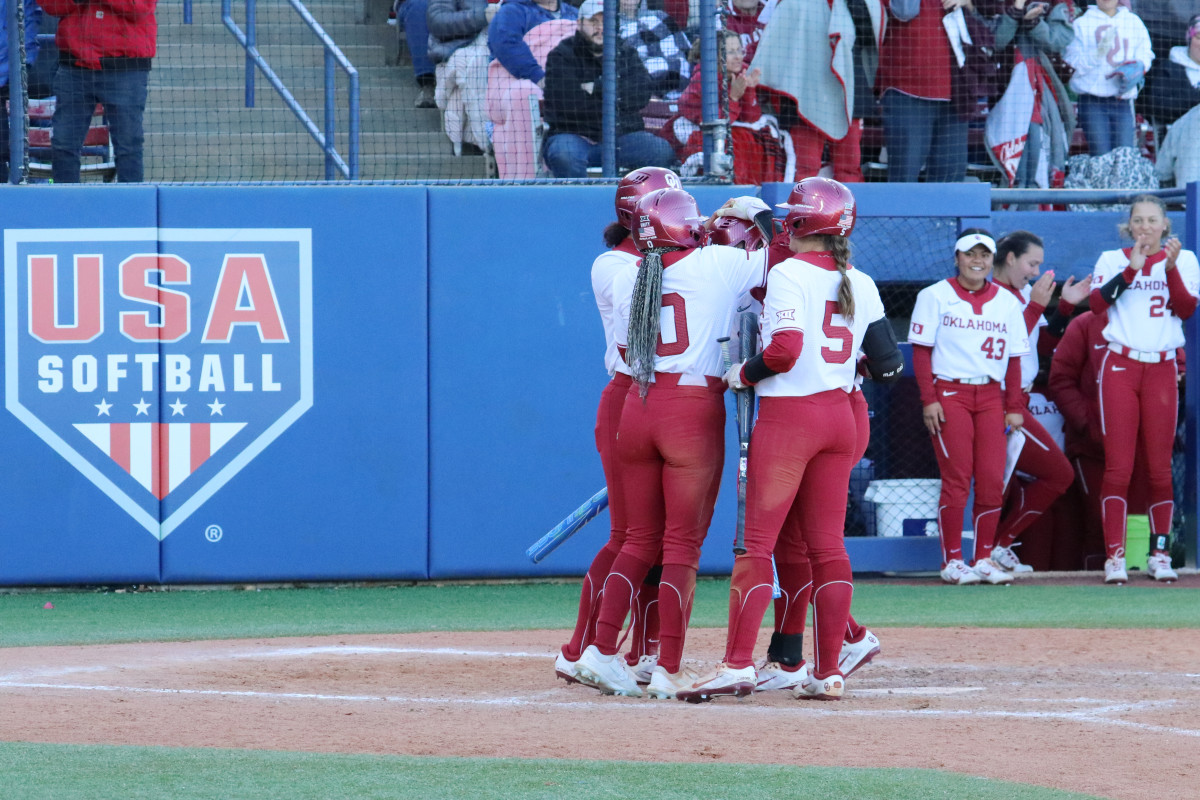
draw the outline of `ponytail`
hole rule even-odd
[[[626,359],[633,380],[638,384],[640,397],[645,398],[655,370],[655,353],[659,336],[661,310],[663,266],[662,253],[672,248],[651,248],[645,253],[640,265],[632,296],[628,329]]]
[[[838,292],[838,306],[840,315],[849,322],[853,321],[855,310],[855,304],[851,282],[847,274],[851,249],[849,239],[845,237],[825,235],[826,243],[841,276]]]
[[[619,221],[614,221],[604,228],[603,236],[605,245],[610,249],[617,247],[629,237],[630,233],[629,229]]]

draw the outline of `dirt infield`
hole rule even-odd
[[[1130,799],[1195,796],[1189,753],[1200,743],[1200,631],[936,629],[877,629],[884,653],[848,681],[848,696],[839,703],[804,702],[773,693],[694,706],[679,702],[609,697],[553,679],[552,659],[563,631],[391,635],[0,649],[0,741],[96,743],[448,756],[776,763],[799,765],[932,768]],[[698,660],[720,658],[723,630],[701,629],[690,633],[687,652]]]

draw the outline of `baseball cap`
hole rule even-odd
[[[993,238],[984,234],[976,233],[970,233],[958,239],[955,246],[956,251],[965,253],[972,249],[976,245],[983,244],[993,255],[997,250],[997,246]]]
[[[598,14],[602,14],[604,10],[604,4],[603,0],[584,0],[578,10],[578,17],[581,19],[589,19]]]

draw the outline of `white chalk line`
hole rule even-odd
[[[208,689],[188,689],[0,681],[0,689],[28,689],[184,696],[210,696],[278,700],[308,700],[359,703],[387,703],[444,706],[479,706],[536,707],[547,709],[600,711],[655,711],[672,708],[684,711],[694,706],[677,702],[597,701],[546,701],[545,695],[525,697],[471,698],[408,697],[393,695],[360,695]],[[1055,720],[1086,724],[1126,727],[1148,732],[1200,738],[1200,730],[1150,724],[1109,717],[1102,714],[1147,710],[1152,707],[1165,707],[1175,704],[1169,701],[1110,704],[1101,708],[1077,711],[1030,711],[930,709],[859,709],[823,707],[800,703],[790,708],[762,707],[743,702],[704,704],[703,713],[771,716],[805,714],[812,716],[861,717],[982,717],[998,719]],[[1055,702],[1047,699],[1039,702]]]

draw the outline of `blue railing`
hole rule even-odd
[[[253,108],[255,104],[255,67],[258,67],[286,104],[325,153],[325,180],[334,180],[336,170],[351,181],[359,179],[360,113],[359,73],[299,0],[287,0],[321,42],[325,52],[324,67],[324,132],[317,126],[258,51],[256,41],[256,0],[246,0],[246,33],[240,29],[231,14],[232,0],[222,0],[222,21],[246,51],[246,82],[245,105]],[[336,95],[335,67],[340,67],[349,78],[348,162],[341,157],[334,144],[336,113],[335,99]],[[191,22],[191,1],[185,0],[184,9],[185,22]]]

